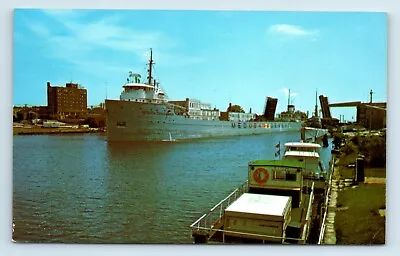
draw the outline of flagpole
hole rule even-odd
[[[279,152],[279,160],[281,160],[280,147],[280,140],[279,142],[279,150],[278,148]]]
[[[280,140],[276,146],[275,144],[275,148],[278,148],[278,150],[275,154],[275,157],[279,155],[279,160],[281,160],[280,149]]]

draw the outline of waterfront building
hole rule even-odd
[[[199,100],[186,98],[185,100],[179,101],[169,101],[169,103],[175,104],[175,105],[183,107],[185,111],[190,119],[212,120],[219,120],[220,112],[217,108],[212,108],[211,104],[203,102]]]
[[[384,128],[386,128],[386,118],[387,114],[386,112],[387,106],[386,102],[376,102],[374,103],[369,103],[359,104],[357,107],[357,123],[361,124],[362,125],[366,128],[370,130],[376,130]]]
[[[369,103],[363,103],[359,101],[349,102],[333,103],[329,104],[329,108],[336,107],[355,107],[357,111],[356,116],[356,123],[363,126],[367,129],[372,130],[376,130],[386,128],[387,110],[387,102],[372,102],[372,96]]]
[[[68,82],[65,87],[59,86],[51,86],[50,82],[47,82],[47,88],[48,108],[49,114],[52,118],[56,119],[75,118],[86,118],[87,114],[87,90],[82,87],[76,83]]]

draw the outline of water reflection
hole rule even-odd
[[[300,135],[295,133],[199,140],[171,142],[108,143],[103,136],[84,135],[68,136],[14,136],[13,203],[13,217],[16,225],[13,237],[18,241],[107,243],[191,243],[189,225],[202,214],[227,195],[247,178],[247,165],[250,160],[274,158],[276,144],[299,140]]]

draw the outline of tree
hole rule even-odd
[[[242,109],[242,107],[238,105],[230,105],[232,106],[228,107],[227,111],[229,112],[244,113],[246,112]]]

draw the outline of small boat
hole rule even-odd
[[[173,139],[171,133],[169,133],[169,139],[165,140],[161,140],[164,142],[175,142],[176,140],[177,139]]]
[[[302,141],[307,142],[316,142],[321,139],[329,133],[329,131],[328,129],[324,129],[322,128],[305,126],[301,128],[301,137]]]
[[[299,244],[314,243],[311,238],[319,236],[317,234],[310,237],[310,232],[317,232],[321,229],[318,226],[321,209],[321,202],[324,196],[318,196],[319,200],[315,202],[315,184],[311,181],[310,186],[303,184],[305,166],[305,162],[286,159],[278,160],[258,160],[250,161],[248,165],[248,179],[228,196],[197,220],[190,226],[194,243],[264,243]],[[320,190],[323,195],[324,190]]]
[[[305,163],[303,175],[305,179],[313,179],[322,180],[326,179],[326,171],[323,162],[320,157],[319,151],[322,146],[316,143],[298,142],[286,142],[285,145],[285,149],[283,159],[298,161]]]

